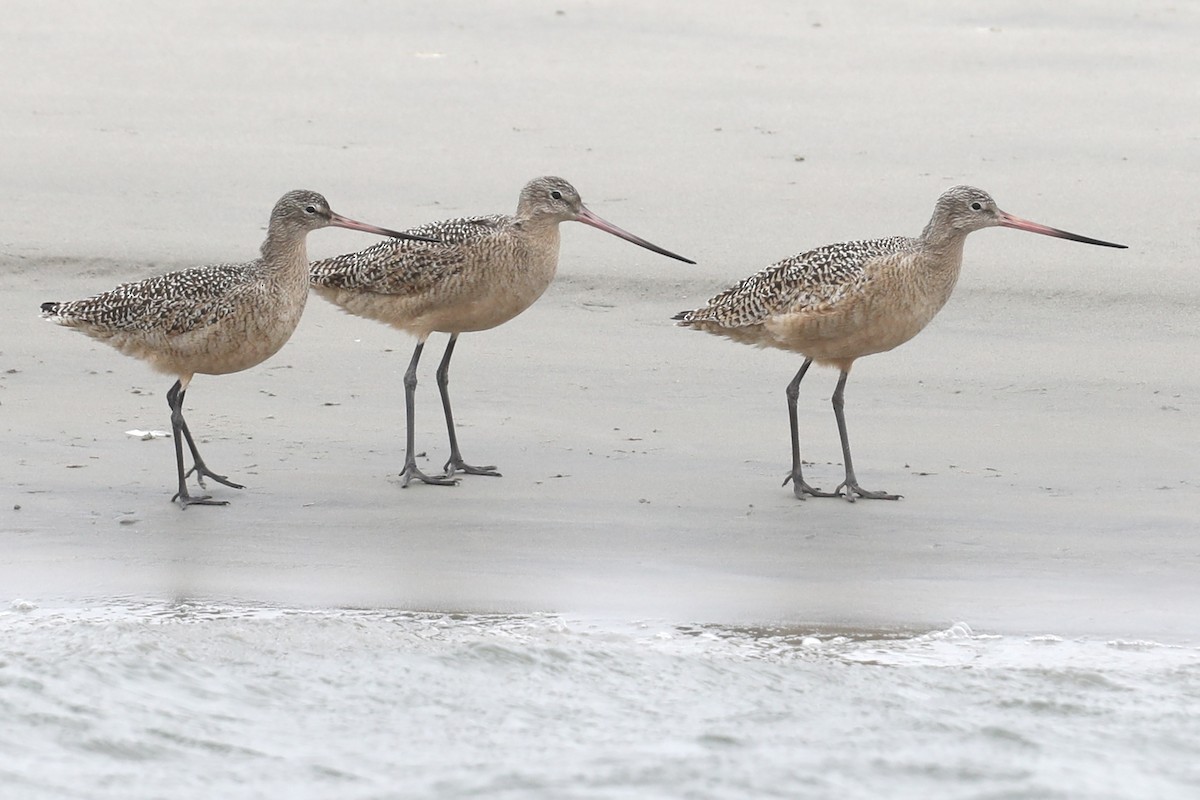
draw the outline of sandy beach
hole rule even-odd
[[[0,596],[49,603],[106,596],[235,598],[265,603],[475,611],[540,611],[729,622],[917,628],[966,620],[978,631],[1200,640],[1200,335],[1195,178],[1200,173],[1199,10],[1185,5],[770,4],[734,9],[719,3],[353,5],[289,3],[286,14],[234,4],[106,7],[9,3],[0,43],[0,166],[7,194],[0,257]],[[500,467],[503,478],[467,477],[458,487],[398,486],[404,431],[402,375],[415,342],[394,330],[342,314],[315,296],[290,344],[263,366],[231,377],[198,376],[188,394],[189,419],[212,466],[247,484],[245,492],[216,488],[229,507],[180,509],[169,502],[175,476],[170,439],[140,440],[125,431],[168,428],[167,379],[105,346],[38,319],[41,301],[75,299],[175,267],[254,257],[273,201],[293,187],[321,190],[339,213],[397,229],[452,216],[511,212],[523,182],[542,173],[566,176],[600,216],[700,263],[678,265],[581,225],[564,225],[559,279],[537,305],[505,327],[460,339],[452,377],[464,457]],[[1007,212],[1130,246],[1117,252],[1001,229],[972,234],[956,296],[911,344],[859,362],[847,390],[847,410],[862,483],[905,495],[898,503],[797,500],[781,485],[789,460],[783,389],[801,360],[673,327],[669,317],[775,260],[830,241],[920,232],[940,191],[959,182],[986,188]],[[814,370],[802,387],[800,421],[813,482],[829,488],[841,479],[840,452],[829,400],[836,373]],[[418,444],[435,470],[448,452],[432,373],[445,338],[431,339],[418,387]],[[368,246],[371,237],[332,229],[309,236],[313,258]]]

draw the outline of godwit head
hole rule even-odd
[[[522,190],[518,206],[518,217],[532,219],[545,219],[557,221],[577,221],[604,231],[656,253],[690,264],[694,261],[659,247],[603,219],[589,210],[583,203],[577,190],[567,181],[559,177],[547,176],[531,180]]]
[[[395,231],[354,220],[333,212],[324,196],[311,190],[293,190],[282,196],[270,214],[269,233],[277,235],[281,233],[287,236],[302,236],[310,231],[329,226],[336,226],[395,238],[431,242],[438,240]]]
[[[1080,242],[1094,245],[1124,249],[1126,246],[1071,233],[1017,217],[999,209],[994,200],[987,192],[971,186],[959,185],[946,190],[936,201],[933,217],[920,238],[927,243],[959,236],[988,227],[1002,226]]]

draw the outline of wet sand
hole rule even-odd
[[[312,605],[559,612],[728,622],[923,627],[964,619],[977,631],[1199,640],[1200,390],[1194,178],[1200,167],[1198,99],[1179,80],[1197,74],[1200,13],[1187,7],[1051,9],[1030,2],[1003,10],[910,3],[882,10],[781,5],[731,14],[715,3],[543,8],[421,5],[329,15],[321,4],[294,4],[292,15],[183,6],[169,20],[118,9],[56,13],[17,3],[0,38],[0,165],[8,184],[7,222],[0,233],[0,585],[6,598],[211,597]],[[499,465],[504,478],[467,477],[459,487],[398,486],[404,432],[402,375],[414,341],[379,325],[343,315],[315,296],[292,342],[257,370],[193,382],[187,414],[211,465],[250,487],[214,490],[230,507],[180,510],[168,502],[174,479],[171,440],[138,441],[125,430],[167,428],[166,378],[100,344],[37,319],[40,301],[77,298],[180,265],[252,257],[274,199],[292,187],[322,190],[340,213],[394,228],[457,215],[510,211],[525,180],[543,173],[567,176],[599,215],[701,263],[678,265],[580,225],[564,225],[560,279],[534,308],[499,330],[461,338],[451,377],[465,458]],[[673,327],[668,317],[779,258],[828,241],[920,232],[941,189],[958,182],[982,186],[1010,213],[1131,246],[1116,252],[1000,229],[972,234],[957,294],[930,327],[904,348],[859,362],[847,390],[847,410],[860,480],[906,496],[896,503],[797,500],[781,484],[789,461],[783,389],[801,360]],[[840,454],[829,400],[835,373],[814,370],[801,391],[801,426],[814,484],[840,481]],[[418,443],[435,469],[447,455],[433,372],[444,338],[429,345],[418,391]],[[321,230],[309,238],[314,258],[371,244],[368,236]]]

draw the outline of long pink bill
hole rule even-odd
[[[997,210],[998,223],[1002,226],[1095,245],[1114,248],[1127,249],[1126,245],[1118,244],[1092,238],[1068,232],[1017,217],[1002,211]]]
[[[337,226],[369,233],[401,239],[434,243],[440,243],[440,240],[396,231],[356,221],[330,211],[330,223]]]
[[[692,260],[657,246],[606,221],[596,215],[585,207],[582,207],[575,218],[578,221],[614,235],[659,254],[690,264],[697,263]]]

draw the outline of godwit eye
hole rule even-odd
[[[975,211],[980,211],[983,209],[983,205],[978,201],[971,203],[970,208]]]
[[[553,190],[550,194],[551,198],[555,200],[562,200],[563,196],[561,192],[557,190]]]
[[[317,214],[317,208],[313,205],[307,205],[304,210],[308,214]]]

